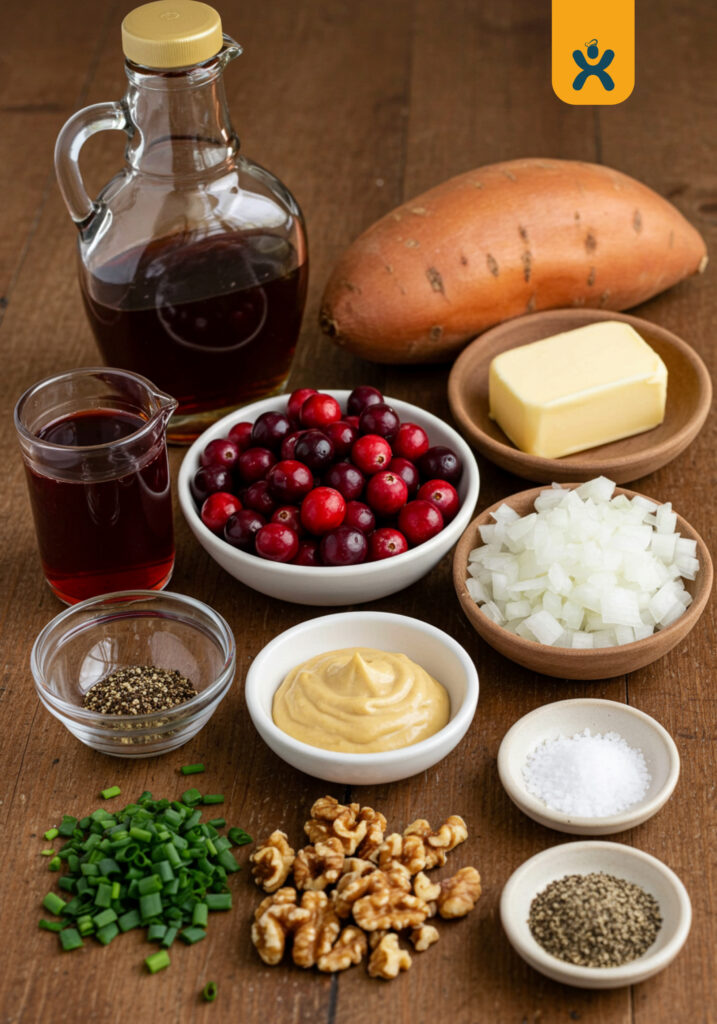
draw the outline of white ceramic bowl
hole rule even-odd
[[[241,421],[253,421],[266,411],[286,408],[286,396],[276,396],[249,405],[226,416],[202,434],[187,451],[181,466],[178,479],[179,502],[190,528],[204,549],[232,576],[254,589],[271,597],[303,604],[322,606],[360,603],[378,599],[406,588],[428,573],[457,541],[470,520],[479,495],[479,470],[470,448],[456,431],[437,417],[411,404],[387,396],[386,401],[395,409],[402,421],[415,422],[426,430],[432,445],[450,446],[462,459],[464,470],[458,488],[461,504],[458,514],[439,534],[419,546],[393,558],[346,567],[305,567],[269,561],[234,548],[211,532],[201,521],[190,491],[190,481],[199,466],[199,455],[208,442],[227,435],[232,426]],[[331,390],[331,394],[345,407],[350,390]]]
[[[668,732],[654,719],[633,707],[614,701],[586,698],[556,702],[540,707],[518,720],[505,735],[498,752],[498,769],[501,781],[510,798],[525,814],[538,823],[562,832],[580,835],[601,835],[614,834],[641,824],[660,810],[672,794],[679,778],[680,760],[676,746]],[[536,747],[561,735],[569,737],[582,732],[587,728],[593,733],[617,732],[631,747],[641,750],[652,779],[644,798],[617,815],[596,818],[571,816],[553,810],[527,790],[522,772],[527,757]]]
[[[266,743],[280,758],[301,771],[326,781],[363,785],[388,783],[415,775],[432,767],[457,746],[471,724],[477,705],[479,685],[475,666],[465,650],[448,634],[420,620],[400,615],[376,612],[348,612],[314,618],[287,630],[265,646],[253,661],[246,677],[245,692],[248,709],[254,725]],[[288,672],[297,665],[323,652],[361,646],[404,653],[437,679],[448,690],[451,706],[450,720],[444,728],[429,738],[407,747],[383,753],[338,753],[312,746],[295,739],[276,726],[272,718],[273,696]]]
[[[529,965],[553,980],[578,987],[600,989],[616,988],[641,982],[662,970],[675,958],[687,939],[692,916],[690,899],[684,886],[674,872],[656,858],[644,852],[622,844],[596,841],[582,841],[555,846],[529,859],[512,874],[502,892],[500,903],[501,921],[511,945]],[[591,968],[569,964],[546,952],[532,936],[528,924],[531,901],[550,883],[571,874],[586,874],[604,872],[637,884],[657,900],[664,921],[654,943],[642,956],[619,967]]]

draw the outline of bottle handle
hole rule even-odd
[[[99,211],[100,205],[88,197],[79,167],[79,158],[81,149],[87,139],[98,132],[108,130],[123,130],[130,136],[133,125],[126,105],[121,102],[103,102],[82,109],[69,118],[62,128],[57,138],[54,155],[55,167],[59,188],[69,212],[80,232],[84,233]]]

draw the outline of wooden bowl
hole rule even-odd
[[[448,396],[452,413],[461,430],[475,448],[498,466],[526,479],[544,483],[588,480],[601,474],[618,483],[625,483],[648,474],[668,463],[683,451],[702,428],[709,411],[712,393],[710,376],[702,360],[688,344],[667,330],[649,322],[626,314],[590,309],[562,309],[538,313],[511,320],[486,332],[469,345],[456,360],[449,377]],[[500,352],[605,319],[630,323],[662,359],[669,371],[665,419],[661,425],[641,434],[557,459],[549,459],[519,451],[489,416],[488,380],[490,363]]]
[[[677,528],[681,536],[696,541],[700,569],[695,581],[684,580],[685,586],[693,598],[693,602],[679,619],[647,638],[620,646],[591,649],[578,649],[553,647],[524,639],[507,631],[487,617],[469,595],[466,588],[468,557],[471,550],[482,545],[478,527],[494,522],[490,515],[504,502],[522,516],[533,510],[534,502],[544,488],[535,488],[511,496],[487,508],[468,525],[455,550],[453,568],[454,586],[464,612],[480,636],[492,647],[504,656],[528,669],[548,676],[576,680],[589,680],[611,678],[639,669],[657,660],[682,641],[694,626],[705,608],[712,587],[713,569],[709,551],[699,534],[681,517],[677,515]],[[637,493],[617,487],[614,495],[624,494],[631,498]],[[565,486],[569,489],[580,485],[572,483]]]

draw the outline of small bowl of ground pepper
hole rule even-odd
[[[81,742],[103,753],[124,757],[148,757],[171,751],[186,743],[204,726],[230,688],[235,674],[236,653],[234,638],[225,620],[206,604],[186,596],[170,592],[132,591],[99,596],[72,606],[55,617],[39,634],[31,652],[31,668],[40,700]]]
[[[594,840],[557,845],[530,858],[511,875],[503,890],[500,903],[501,921],[511,945],[528,964],[549,978],[575,987],[601,989],[616,988],[641,982],[665,968],[675,958],[686,941],[691,924],[691,902],[683,884],[674,872],[652,855],[622,844]]]

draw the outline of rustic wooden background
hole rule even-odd
[[[472,838],[453,855],[453,865],[476,864],[484,878],[485,894],[469,919],[445,927],[439,946],[416,958],[410,972],[391,984],[369,980],[361,967],[334,978],[261,964],[250,946],[247,923],[258,896],[246,871],[234,879],[235,911],[215,918],[203,944],[174,951],[172,969],[150,979],[139,966],[148,949],[136,934],[66,956],[36,924],[49,879],[38,836],[65,811],[84,813],[96,806],[98,789],[118,782],[128,798],[146,789],[171,797],[182,788],[177,766],[202,759],[210,768],[199,784],[227,794],[226,816],[258,837],[279,825],[298,841],[309,804],[326,790],[343,797],[343,791],[292,771],[265,749],[247,718],[241,685],[250,660],[273,635],[317,611],[271,601],[236,584],[204,554],[178,516],[178,562],[171,587],[207,600],[230,620],[239,644],[236,687],[206,729],[180,753],[136,763],[109,759],[81,746],[37,703],[28,666],[29,647],[40,628],[61,609],[42,580],[10,413],[22,389],[52,372],[98,360],[82,309],[73,263],[74,231],[54,183],[53,142],[64,119],[84,104],[119,97],[124,88],[119,28],[129,0],[5,0],[0,13],[1,180],[0,301],[6,482],[1,489],[0,604],[2,639],[0,822],[3,827],[1,1021],[27,1022],[80,1016],[87,1021],[213,1021],[425,1024],[444,1017],[463,1024],[544,1024],[581,1020],[604,1024],[695,1024],[715,1020],[715,740],[717,725],[714,612],[708,612],[685,643],[656,665],[627,677],[588,685],[545,679],[513,666],[481,644],[461,615],[450,584],[450,556],[427,579],[375,607],[428,618],[465,644],[480,670],[481,696],[474,724],[460,748],[432,772],[394,785],[354,792],[353,796],[384,811],[397,828],[419,815],[437,821],[452,811],[466,816]],[[231,110],[246,153],[277,172],[295,191],[308,221],[312,263],[310,299],[291,383],[329,387],[370,382],[446,417],[445,370],[384,368],[356,361],[324,341],[316,327],[319,294],[333,261],[360,230],[400,201],[458,172],[489,162],[530,155],[597,160],[636,176],[676,203],[717,250],[714,47],[717,9],[711,0],[653,0],[638,9],[637,84],[633,97],[616,108],[569,108],[551,93],[549,5],[529,0],[312,0],[222,1],[224,24],[247,51],[226,73]],[[584,694],[626,701],[657,717],[675,737],[682,759],[682,777],[670,804],[650,822],[617,838],[659,856],[683,878],[694,900],[694,923],[687,947],[668,971],[633,989],[588,993],[554,984],[528,968],[510,949],[497,918],[499,893],[510,872],[529,856],[566,838],[532,823],[507,801],[494,764],[500,739],[515,719],[542,703]],[[674,504],[708,541],[714,536],[715,421],[676,462],[634,486]],[[702,279],[688,281],[638,311],[682,335],[713,363],[717,303],[714,262]],[[84,165],[93,189],[106,180],[121,158],[118,138],[106,134],[88,144]],[[522,482],[483,463],[480,508],[521,488]],[[220,986],[216,1005],[202,1005],[197,994],[209,978]],[[182,452],[172,452],[175,474]]]

